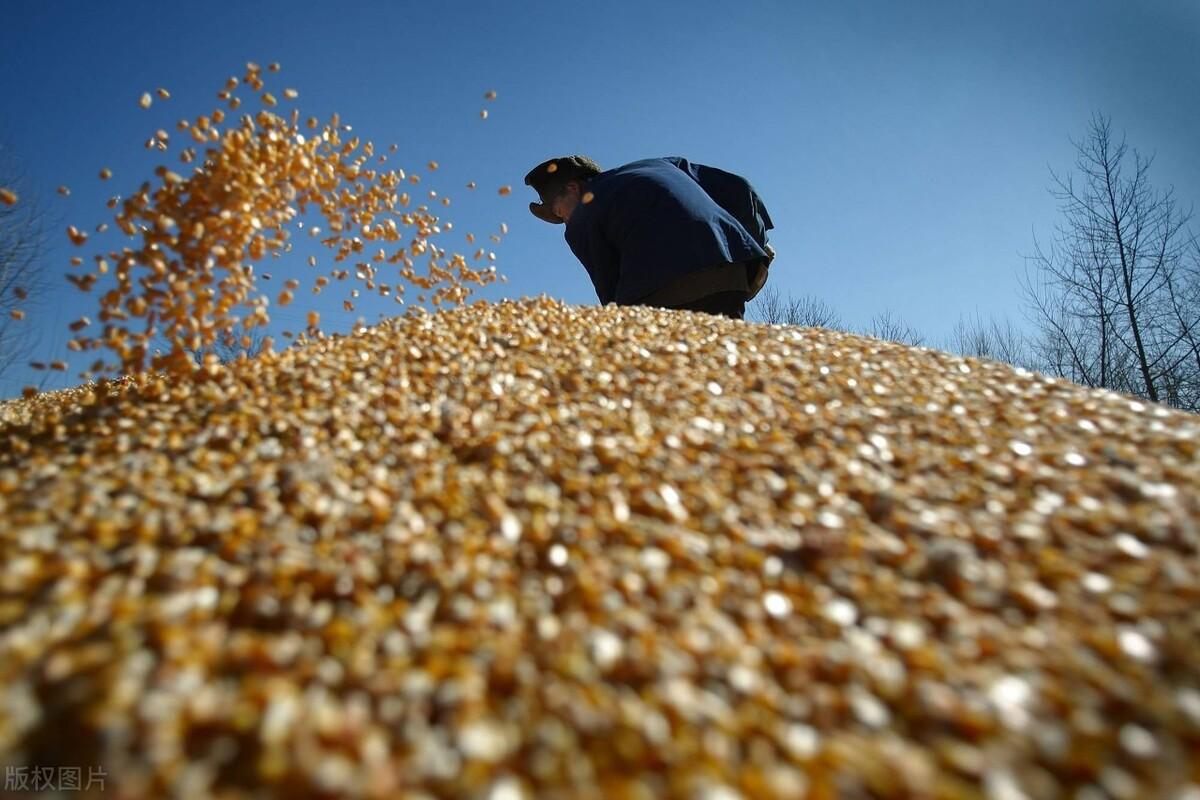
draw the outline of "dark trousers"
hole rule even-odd
[[[697,311],[715,315],[719,315],[735,319],[743,319],[747,297],[746,292],[736,291],[729,291],[712,294],[683,305],[672,307],[678,310]]]

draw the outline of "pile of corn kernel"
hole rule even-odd
[[[166,797],[791,798],[1194,799],[1200,795],[1200,418],[1001,365],[824,330],[750,324],[699,314],[638,308],[577,308],[544,298],[406,315],[347,336],[315,338],[281,352],[198,371],[191,381],[147,374],[12,402],[0,411],[0,763],[103,765],[108,797]]]
[[[496,281],[495,255],[478,246],[472,258],[437,246],[438,237],[453,230],[453,223],[434,214],[431,205],[450,206],[451,198],[430,188],[426,201],[414,194],[422,176],[386,166],[389,156],[354,134],[335,112],[326,124],[311,115],[302,124],[298,106],[283,117],[278,96],[267,90],[267,75],[281,71],[277,62],[265,70],[251,61],[242,76],[230,76],[217,94],[219,105],[210,112],[177,122],[176,142],[191,143],[176,152],[178,165],[163,164],[127,198],[114,194],[106,203],[128,244],[92,254],[94,266],[86,269],[83,255],[73,255],[67,280],[80,290],[98,294],[97,313],[71,322],[68,349],[80,353],[108,350],[117,360],[96,359],[81,378],[106,373],[128,374],[148,369],[189,375],[200,352],[206,364],[219,361],[213,345],[228,344],[248,352],[256,349],[252,333],[270,322],[266,262],[292,254],[294,234],[303,232],[334,253],[332,271],[312,279],[311,292],[318,296],[331,282],[352,279],[370,292],[403,303],[406,285],[430,292],[417,298],[437,306],[462,304],[472,293],[472,286]],[[290,272],[273,301],[280,307],[291,305],[305,280]],[[144,144],[152,152],[170,153],[172,134],[159,128]],[[71,224],[65,233],[75,248],[88,247],[90,234]],[[313,308],[306,313],[307,334],[320,333],[321,314]],[[352,313],[362,290],[350,287],[341,309]],[[31,362],[33,368],[67,371],[66,361]],[[13,205],[20,201],[14,191],[0,188],[0,204]],[[238,91],[259,101],[260,111],[251,115]],[[286,87],[282,102],[293,103],[300,93]],[[138,104],[148,110],[155,100],[147,91]],[[310,272],[320,265],[317,255],[307,257]],[[106,221],[95,227],[97,237],[110,229]],[[112,180],[112,170],[104,167],[99,179]],[[262,338],[263,350],[274,347],[270,336]],[[167,101],[172,95],[161,87],[156,96]],[[476,235],[467,232],[466,242],[474,246]],[[430,160],[427,170],[436,172],[439,163]],[[25,319],[19,308],[13,318]]]

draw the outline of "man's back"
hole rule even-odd
[[[724,264],[733,264],[767,258],[765,250],[736,218],[718,204],[700,184],[701,170],[708,169],[681,159],[654,158],[635,162],[596,175],[587,184],[589,198],[572,215],[564,231],[567,242],[589,273],[601,302],[633,303],[690,274]],[[749,189],[745,181],[728,173],[713,171],[743,184]]]

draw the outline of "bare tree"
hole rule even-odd
[[[0,377],[16,364],[28,358],[35,343],[31,313],[44,297],[47,287],[45,270],[41,268],[41,259],[45,246],[45,212],[29,190],[20,171],[0,148],[0,187],[16,192],[17,200],[12,205],[0,201]]]
[[[1108,388],[1195,411],[1200,401],[1196,388],[1195,334],[1199,334],[1196,277],[1186,262],[1195,242],[1187,227],[1192,211],[1179,208],[1172,188],[1160,193],[1150,185],[1149,170],[1153,161],[1114,139],[1110,120],[1098,115],[1092,118],[1086,139],[1074,143],[1077,175],[1052,173],[1052,195],[1059,201],[1062,217],[1049,244],[1035,241],[1022,289],[1040,333],[1036,353],[1048,369],[1084,385]]]
[[[889,309],[873,317],[866,332],[867,335],[915,347],[923,345],[925,341],[924,336]]]
[[[1181,336],[1181,348],[1185,355],[1184,361],[1167,376],[1167,403],[1184,408],[1185,398],[1192,398],[1191,410],[1196,410],[1195,400],[1200,394],[1200,240],[1192,236],[1190,242],[1190,257],[1181,269],[1170,273],[1166,282],[1168,301],[1171,317]]]
[[[947,349],[966,356],[996,360],[1023,367],[1033,367],[1035,363],[1024,334],[1007,318],[1000,320],[992,318],[985,321],[978,314],[970,318],[960,316],[951,334]]]
[[[767,324],[784,324],[844,330],[845,326],[837,312],[826,302],[811,295],[806,295],[796,298],[790,295],[785,299],[774,287],[767,287],[762,290],[751,307],[751,318]]]
[[[233,363],[244,355],[248,358],[258,355],[264,348],[267,338],[260,328],[254,328],[247,330],[238,331],[219,336],[211,345],[195,350],[189,351],[196,363],[203,363],[204,356],[211,353],[216,355],[220,363],[225,364]]]

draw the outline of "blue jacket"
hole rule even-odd
[[[766,231],[774,227],[755,190],[744,178],[721,170],[692,163],[680,157],[645,159],[600,173],[589,181],[584,191],[592,194],[591,202],[578,204],[566,225],[564,236],[574,254],[588,271],[601,303],[630,304],[691,273],[717,266],[765,259]]]

